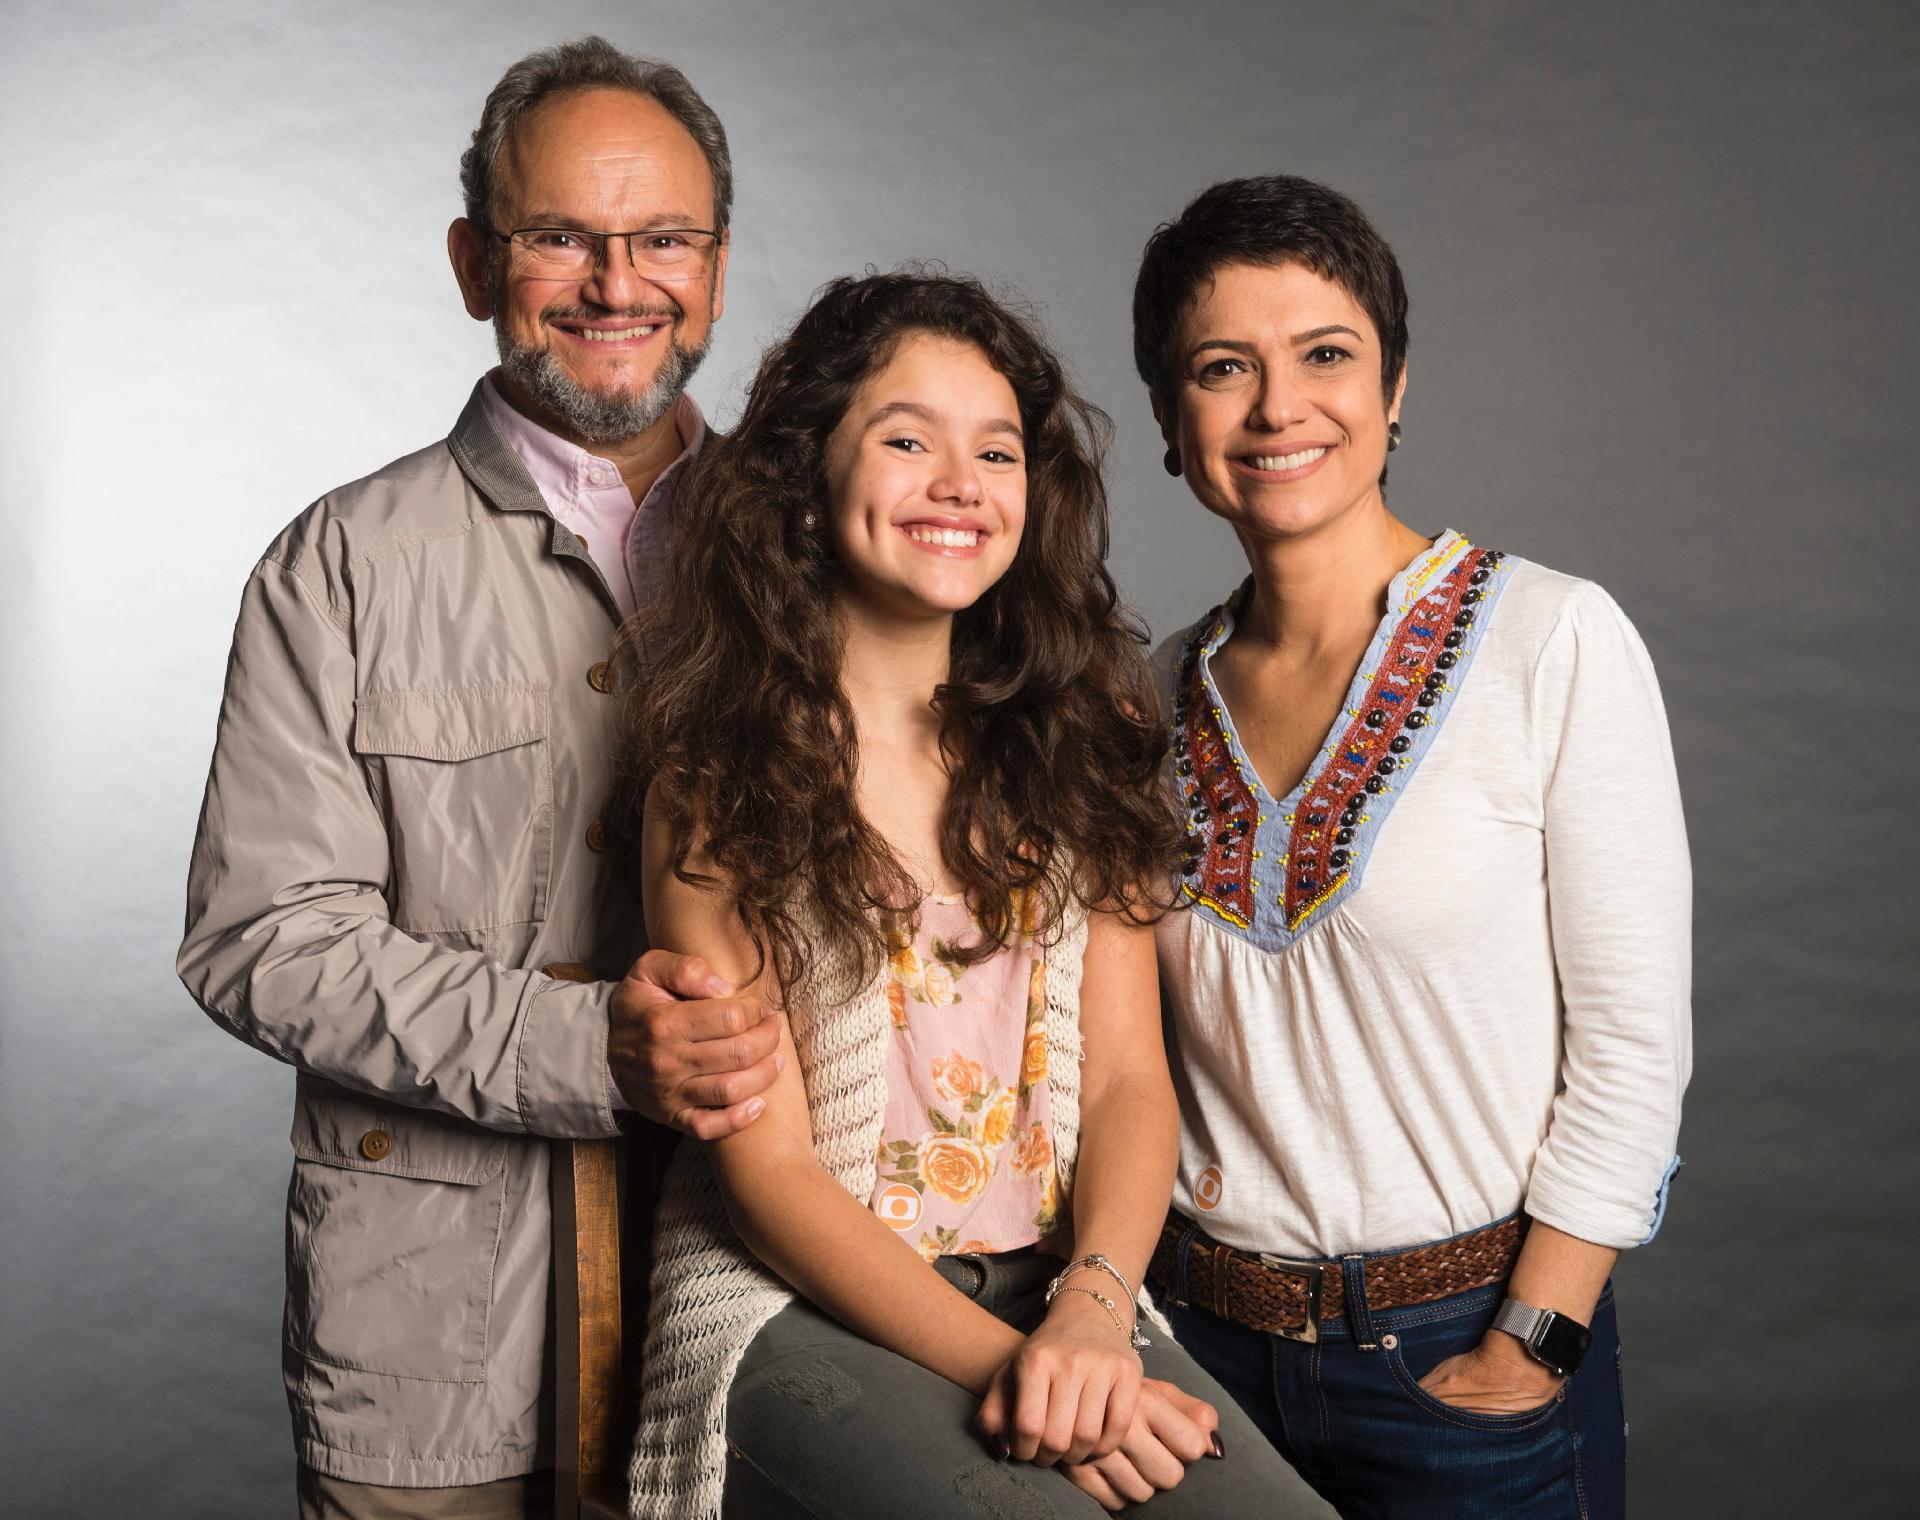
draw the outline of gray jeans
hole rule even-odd
[[[1107,1512],[1055,1470],[995,1459],[970,1424],[978,1402],[969,1392],[901,1356],[868,1342],[802,1301],[770,1320],[746,1350],[729,1394],[727,1417],[729,1456],[723,1513],[727,1520],[897,1520],[904,1515],[923,1520],[1092,1520]],[[1154,1345],[1142,1353],[1146,1372],[1209,1402],[1219,1411],[1224,1460],[1204,1458],[1188,1467],[1184,1482],[1134,1509],[1156,1520],[1327,1517],[1334,1514],[1302,1481],[1219,1386],[1162,1333],[1152,1332]],[[942,1258],[936,1267],[948,1281],[1014,1328],[1029,1331],[1044,1317],[1044,1287],[1061,1266],[1059,1259],[1029,1253]]]

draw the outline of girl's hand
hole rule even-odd
[[[1218,1437],[1218,1415],[1213,1406],[1160,1379],[1142,1379],[1132,1422],[1117,1451],[1061,1470],[1067,1478],[1111,1512],[1150,1499],[1155,1492],[1173,1488],[1183,1479],[1187,1465],[1205,1456],[1224,1456]]]
[[[1136,1418],[1136,1400],[1143,1380],[1140,1358],[1104,1307],[1084,1293],[1061,1292],[1043,1321],[993,1377],[976,1420],[981,1431],[1007,1455],[1042,1466],[1079,1463],[1090,1456],[1105,1457],[1117,1451]]]

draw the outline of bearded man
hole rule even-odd
[[[192,869],[180,977],[202,1007],[233,1034],[296,1068],[284,1369],[296,1436],[301,1514],[310,1517],[514,1516],[544,1513],[551,1502],[543,1419],[551,1237],[546,1138],[613,1135],[624,1107],[709,1139],[748,1122],[773,1074],[777,1023],[693,960],[639,951],[640,910],[606,850],[611,636],[661,576],[665,529],[706,429],[685,389],[723,307],[732,170],[722,125],[680,71],[589,39],[530,55],[493,89],[460,169],[466,207],[448,237],[466,311],[495,326],[501,366],[480,381],[448,438],[320,499],[279,535],[251,574],[242,602]]]

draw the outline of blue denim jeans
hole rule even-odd
[[[1299,1342],[1238,1326],[1193,1305],[1162,1302],[1183,1346],[1228,1392],[1287,1460],[1348,1520],[1498,1517],[1502,1520],[1615,1520],[1624,1515],[1626,1438],[1619,1340],[1611,1284],[1603,1291],[1591,1325],[1593,1340],[1582,1365],[1550,1402],[1514,1416],[1476,1414],[1443,1404],[1417,1385],[1439,1362],[1479,1344],[1504,1298],[1504,1286],[1487,1287],[1430,1303],[1376,1312],[1366,1302],[1361,1256],[1328,1264],[1343,1274],[1347,1313],[1321,1324],[1318,1343]],[[1176,1282],[1172,1298],[1185,1299],[1185,1282]]]

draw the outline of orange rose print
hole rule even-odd
[[[956,991],[956,979],[954,969],[944,961],[936,959],[924,963],[921,984],[921,995],[928,1004],[937,1007],[949,1006],[959,1000]]]
[[[1035,1225],[1043,1234],[1049,1233],[1058,1225],[1059,1197],[1056,1174],[1050,1165],[1044,1178],[1039,1209],[1034,1221]]]
[[[919,1149],[919,1172],[929,1189],[942,1198],[957,1204],[970,1204],[984,1192],[993,1170],[992,1157],[980,1142],[960,1136],[935,1133],[924,1137]]]
[[[1023,1048],[1021,1082],[1024,1087],[1031,1087],[1046,1079],[1048,1072],[1048,1055],[1045,1029],[1037,1028],[1028,1031]]]
[[[1011,893],[1013,918],[1023,936],[1031,940],[1038,932],[1040,912],[1042,905],[1038,892],[1030,888],[1017,888]]]
[[[984,1081],[983,1067],[956,1051],[933,1061],[931,1070],[937,1092],[949,1102],[960,1103],[980,1089]]]
[[[909,1028],[907,1005],[909,995],[917,992],[923,976],[922,964],[906,937],[895,931],[888,934],[889,957],[888,962],[889,973],[886,990],[892,1026],[899,1030]]]
[[[1046,1170],[1051,1173],[1053,1157],[1050,1141],[1044,1128],[1036,1124],[1024,1132],[1014,1149],[1012,1163],[1016,1171],[1024,1175],[1036,1174]]]
[[[1046,1013],[1045,988],[1045,964],[1042,958],[1037,957],[1032,961],[1028,983],[1026,1023],[1030,1029],[1044,1025]]]
[[[981,1125],[980,1135],[984,1144],[996,1149],[1005,1144],[1011,1132],[1016,1104],[1016,1095],[1011,1091],[1004,1091],[989,1109]]]

